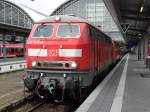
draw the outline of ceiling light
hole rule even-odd
[[[144,9],[143,5],[140,10],[141,14],[143,11],[143,7]]]

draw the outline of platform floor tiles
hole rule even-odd
[[[15,72],[3,74],[0,74],[0,107],[19,99],[20,98],[24,97],[23,94],[23,76],[25,73],[25,71],[18,71],[20,72]]]
[[[122,60],[115,68],[104,80],[91,94],[76,111],[77,112],[150,112],[150,73],[149,69],[146,69],[144,62],[144,60],[139,61],[136,55],[129,54],[131,55],[126,55]],[[106,82],[104,86],[103,82]],[[110,77],[112,78],[108,78],[108,76]],[[106,83],[107,78],[108,80]]]

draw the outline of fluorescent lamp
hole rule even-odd
[[[143,7],[144,9],[143,5],[140,10],[141,14],[143,11]]]

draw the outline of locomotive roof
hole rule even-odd
[[[56,19],[56,17],[60,17],[61,18],[59,22],[84,22],[89,23],[87,21],[79,17],[72,16],[62,15],[58,15],[56,16],[50,16],[42,20],[37,22],[38,23],[42,23],[47,22],[45,23],[50,22],[57,22]]]
[[[50,16],[40,21],[36,22],[37,23],[44,23],[53,22],[57,22],[56,18],[56,17],[60,17],[61,18],[58,22],[81,22],[86,23],[92,26],[98,30],[104,35],[107,36],[104,38],[111,40],[111,38],[107,35],[101,31],[101,30],[94,26],[84,19],[83,19],[79,17],[66,15],[57,15],[53,16]]]

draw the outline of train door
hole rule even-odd
[[[102,37],[100,38],[99,47],[99,56],[100,54],[99,58],[100,70],[101,72],[102,66]]]
[[[10,52],[12,56],[13,54],[15,56],[16,55],[15,52],[16,54],[15,49],[17,48],[10,48]]]
[[[95,51],[96,49],[95,54],[95,70],[97,74],[98,70],[98,38],[96,34],[96,36],[95,43],[96,41],[95,46]]]

